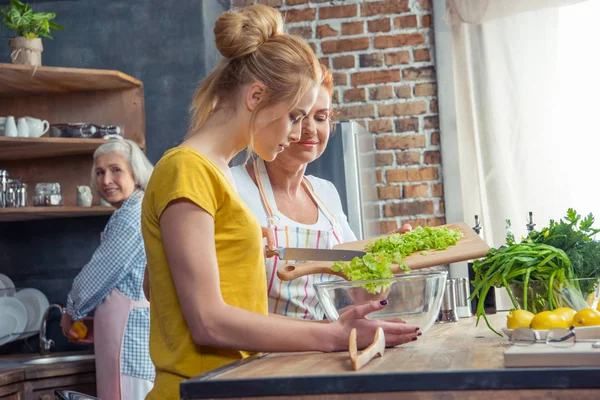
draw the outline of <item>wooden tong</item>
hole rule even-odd
[[[385,338],[383,329],[380,326],[376,331],[373,343],[359,354],[358,353],[356,341],[356,329],[353,328],[350,335],[349,350],[352,367],[355,371],[361,368],[365,365],[372,359],[376,357],[383,357],[385,349]]]

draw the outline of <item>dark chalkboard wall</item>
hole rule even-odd
[[[177,145],[185,134],[188,121],[188,106],[197,84],[217,62],[218,54],[214,47],[212,28],[218,15],[230,7],[230,0],[78,0],[66,1],[28,0],[37,11],[57,12],[56,22],[66,27],[65,31],[53,33],[54,40],[44,40],[43,65],[118,70],[143,81],[145,96],[147,155],[154,164],[167,149]],[[27,222],[0,223],[0,271],[13,279],[18,287],[32,287],[42,290],[52,302],[64,304],[73,278],[92,255],[99,242],[99,235],[107,221],[105,217]],[[37,350],[37,340],[33,337],[30,343],[19,342],[0,347],[0,353]],[[0,31],[0,63],[10,63],[7,30]],[[57,324],[58,316],[52,320],[49,336],[57,341],[59,349],[72,349],[61,337]],[[0,7],[4,7],[9,1],[0,0]]]

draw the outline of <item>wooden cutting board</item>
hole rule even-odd
[[[512,346],[504,352],[504,366],[508,368],[517,367],[562,367],[566,366],[575,367],[600,366],[600,348],[593,348],[591,342],[579,342],[571,347],[565,348],[556,348],[543,343],[539,343],[528,346]]]
[[[460,229],[464,234],[463,238],[459,240],[455,246],[451,246],[445,250],[435,251],[427,251],[427,255],[422,255],[418,253],[408,256],[403,260],[410,269],[420,269],[449,264],[450,263],[480,258],[485,256],[490,248],[465,222],[443,225],[450,229]],[[376,241],[378,238],[345,243],[334,246],[333,249],[358,250],[365,250],[365,247],[368,243]]]
[[[407,266],[413,270],[444,265],[455,262],[470,260],[484,257],[490,249],[488,245],[465,223],[457,223],[453,224],[443,225],[449,228],[460,229],[464,234],[463,238],[458,241],[456,245],[450,247],[445,250],[433,251],[428,251],[426,256],[419,253],[406,257],[404,260]],[[313,261],[310,262],[286,265],[278,269],[277,274],[281,280],[290,280],[308,274],[332,273],[330,268],[334,263],[327,261]],[[364,251],[366,244],[377,240],[378,238],[346,243],[334,246],[334,249],[357,250]],[[392,268],[394,274],[403,272],[395,264]],[[341,272],[334,275],[345,277]]]

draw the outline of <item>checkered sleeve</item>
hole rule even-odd
[[[74,281],[72,289],[68,296],[66,310],[75,320],[81,319],[101,304],[104,299],[130,271],[136,264],[134,260],[138,252],[136,251],[139,246],[139,222],[126,213],[118,213],[119,209],[110,219],[103,236],[103,240],[89,262],[83,268]]]

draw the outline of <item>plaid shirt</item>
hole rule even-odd
[[[74,320],[80,320],[98,307],[113,289],[117,289],[132,300],[145,300],[142,287],[146,258],[141,229],[141,206],[144,192],[137,190],[112,215],[103,232],[103,240],[88,263],[83,268],[74,281],[72,289],[67,298],[66,312],[70,314]],[[133,308],[129,315],[123,340],[121,358],[121,373],[143,379],[153,381],[155,376],[155,368],[149,355],[149,343],[150,321],[148,308]]]

